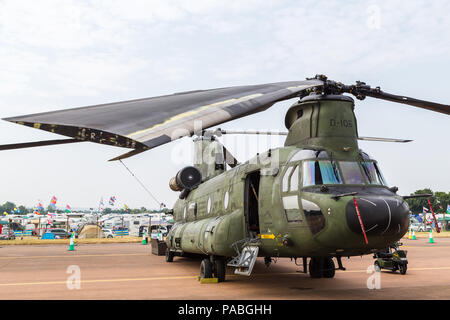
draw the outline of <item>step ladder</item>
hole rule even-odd
[[[231,260],[227,265],[228,266],[236,268],[234,273],[247,276],[250,276],[255,263],[258,256],[259,246],[255,245],[248,245],[242,248],[242,252],[236,257]]]

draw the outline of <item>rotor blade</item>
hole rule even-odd
[[[229,150],[222,144],[224,157],[225,157],[225,162],[232,168],[234,168],[238,163],[237,159],[233,156]]]
[[[247,131],[231,130],[217,129],[223,134],[246,134],[265,135],[287,135],[288,133],[289,132],[284,132],[266,131]]]
[[[187,135],[191,135],[196,131],[265,110],[277,102],[304,95],[310,91],[323,85],[323,80],[313,80],[284,82],[258,85],[231,87],[178,93],[170,95],[63,110],[8,118],[4,120],[71,137],[82,140],[121,147],[137,149],[128,154],[135,154],[156,147]]]
[[[401,139],[387,138],[369,137],[358,137],[358,140],[369,141],[387,142],[392,142],[405,143],[413,141],[414,140]]]
[[[329,79],[324,75],[317,75],[313,78],[309,78],[309,80],[315,79],[323,82],[322,90],[322,94],[335,94],[350,93],[360,100],[364,100],[366,96],[385,100],[398,103],[405,104],[425,109],[450,115],[450,105],[446,105],[399,95],[395,95],[382,91],[379,87],[373,88],[361,81],[357,81],[355,85],[346,85]]]
[[[133,150],[128,152],[112,159],[108,160],[109,161],[115,161],[125,159],[148,150],[149,149],[135,149]]]
[[[22,143],[10,144],[0,145],[0,150],[8,150],[26,148],[51,145],[63,144],[79,142],[83,142],[82,140],[74,139],[58,139],[56,140],[49,140],[32,142]]]
[[[404,199],[416,198],[425,197],[430,197],[434,195],[430,194],[413,194],[415,195],[403,196],[401,197]]]
[[[450,115],[450,105],[446,105],[417,99],[409,97],[397,95],[390,94],[382,91],[381,90],[377,91],[378,90],[371,90],[363,93],[366,95],[371,97],[390,101],[413,106],[425,109]]]

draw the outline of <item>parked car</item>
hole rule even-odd
[[[426,226],[422,223],[412,223],[410,226],[412,231],[413,230],[419,232],[429,232],[431,230],[431,226],[430,225],[426,225]]]
[[[115,234],[113,230],[111,229],[102,229],[102,230],[104,234],[105,238],[114,238],[115,236]]]
[[[6,229],[3,229],[1,234],[0,235],[0,240],[13,240],[15,239],[15,235],[14,231]]]
[[[55,229],[48,230],[55,235],[55,239],[62,239],[69,238],[71,235],[71,233],[70,233],[65,230],[61,228],[57,228]]]

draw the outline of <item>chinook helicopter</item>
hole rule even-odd
[[[167,237],[166,262],[172,262],[176,256],[200,255],[204,257],[200,265],[200,277],[225,280],[227,266],[234,267],[237,274],[250,275],[257,257],[263,257],[267,266],[276,258],[302,259],[304,272],[315,278],[333,278],[336,269],[345,270],[340,258],[370,254],[394,244],[406,233],[409,223],[409,209],[405,198],[428,195],[401,196],[397,194],[398,188],[387,186],[377,161],[358,148],[358,140],[409,142],[405,140],[359,137],[354,109],[354,100],[346,92],[361,100],[371,97],[409,105],[450,115],[450,106],[387,93],[359,81],[352,85],[346,85],[329,79],[322,74],[306,80],[185,92],[156,97],[7,118],[5,120],[70,137],[62,139],[12,144],[0,146],[2,150],[87,141],[133,149],[111,160],[121,160],[186,136],[194,136],[194,165],[182,169],[170,180],[169,187],[180,195],[172,208],[175,222]],[[286,113],[285,122],[287,130],[284,146],[261,153],[244,163],[239,163],[218,139],[222,134],[239,133],[220,129],[206,130],[225,122],[263,111],[280,101],[293,98],[299,99]]]

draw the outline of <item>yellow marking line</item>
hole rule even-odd
[[[14,256],[0,257],[0,260],[15,259],[24,259],[43,258],[58,258],[89,257],[102,257],[123,256],[142,256],[151,255],[148,253],[141,253],[143,254],[137,253],[134,254],[132,253],[128,254],[83,254],[79,255],[73,254],[63,255],[43,256]]]
[[[140,135],[147,132],[167,124],[177,120],[185,118],[189,116],[194,115],[200,112],[219,105],[237,103],[249,100],[264,95],[261,93],[258,93],[238,98],[233,98],[226,100],[217,102],[207,105],[201,106],[195,109],[181,113],[170,118],[161,123],[155,125],[149,128],[137,131],[126,135],[126,137],[131,138],[137,135]]]
[[[85,280],[79,281],[83,284],[90,283],[115,282],[138,281],[146,281],[163,280],[167,280],[190,279],[196,279],[198,276],[177,276],[175,277],[163,277],[141,278],[130,278],[108,279]],[[0,286],[13,286],[36,285],[43,285],[62,284],[66,284],[67,280],[63,281],[58,281],[38,282],[16,283],[6,283],[0,284]]]
[[[146,281],[169,280],[192,279],[198,279],[198,276],[168,276],[166,277],[159,277],[137,278],[129,278],[107,279],[81,280],[81,284],[94,283],[122,282],[137,281]],[[65,281],[58,281],[36,282],[10,283],[6,283],[0,284],[0,287],[5,286],[15,286],[38,285],[45,285],[62,284],[66,284],[67,280]],[[418,271],[439,270],[449,270],[450,267],[435,267],[433,268],[409,268],[408,270]],[[256,274],[251,275],[253,276],[267,276],[290,275],[299,274],[299,272],[294,272],[292,273],[274,273]],[[344,271],[343,274],[348,273],[366,273],[366,270],[353,270],[349,271]],[[227,275],[227,277],[235,277],[239,275]]]

